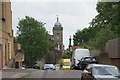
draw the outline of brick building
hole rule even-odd
[[[12,22],[12,15],[11,6],[11,2],[3,2],[0,0],[0,68],[2,68],[6,66],[8,66],[9,62],[13,60],[15,56],[14,51],[14,46],[13,37]]]

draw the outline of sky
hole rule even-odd
[[[38,2],[34,0],[35,1],[30,1],[30,0],[25,2],[19,0],[16,2],[13,0],[11,0],[12,16],[12,24],[14,32],[14,36],[16,33],[17,29],[16,27],[18,24],[19,19],[23,19],[25,16],[29,16],[34,18],[39,21],[46,23],[45,26],[46,30],[51,34],[52,34],[52,30],[56,21],[56,15],[60,16],[59,17],[59,20],[62,25],[63,29],[63,44],[65,45],[65,49],[68,48],[69,42],[69,38],[71,35],[73,39],[73,36],[77,30],[82,30],[84,28],[89,27],[89,24],[96,15],[97,15],[96,6],[97,1],[95,0],[89,1],[89,2],[85,0],[86,1],[79,1],[71,0],[64,2],[66,1],[60,1],[58,0],[58,2],[53,0],[54,1],[47,1],[49,0],[42,1],[38,1]]]

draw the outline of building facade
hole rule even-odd
[[[24,52],[21,48],[21,44],[17,43],[14,44],[15,54],[15,68],[17,68],[22,69],[24,62]]]
[[[0,50],[0,60],[1,58],[0,62],[1,60],[0,64],[0,68],[2,68],[6,66],[8,66],[9,62],[13,60],[11,59],[14,59],[15,56],[14,51],[14,44],[13,37],[12,22],[12,15],[11,6],[11,2],[10,1],[8,2],[4,2],[0,1],[0,47],[1,45]]]

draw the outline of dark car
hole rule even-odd
[[[83,71],[81,76],[81,80],[120,80],[120,76],[118,68],[116,66],[110,65],[96,64],[90,64],[86,67],[87,68],[83,70],[85,71]]]
[[[24,69],[28,68],[28,65],[27,64],[23,64],[22,67],[22,69]]]
[[[97,64],[98,62],[95,57],[89,56],[87,57],[82,57],[78,64],[79,69],[83,69],[81,70],[85,69],[88,64]]]
[[[40,69],[40,65],[38,64],[36,64],[32,67],[35,69]]]

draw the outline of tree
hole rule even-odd
[[[107,28],[110,27],[112,31],[114,31],[116,35],[117,33],[119,38],[120,36],[120,2],[98,2],[97,5],[96,9],[98,13],[98,15],[92,20],[91,25],[93,27]]]
[[[97,33],[93,40],[90,40],[82,45],[85,47],[91,49],[95,49],[104,50],[105,46],[104,48],[106,42],[109,40],[116,38],[117,38],[117,34],[113,33],[115,32],[113,31],[109,28],[103,28],[98,32]]]
[[[77,30],[77,31],[73,37],[74,41],[74,46],[76,46],[80,45],[80,46],[84,43],[88,42],[90,39],[94,39],[94,38],[96,34],[99,30],[99,28],[97,27],[87,27],[89,28],[85,28],[82,30]],[[78,45],[78,43],[79,43],[79,44]]]
[[[92,18],[92,22],[91,22],[89,27],[87,28],[82,29],[84,30],[78,30],[73,37],[74,37],[74,45],[81,45],[79,46],[84,47],[90,49],[102,49],[102,51],[104,47],[103,47],[108,40],[116,38],[120,38],[120,15],[119,17],[120,13],[120,2],[98,2],[97,5],[96,9],[98,13],[98,14],[93,20]],[[76,44],[79,43],[81,44]]]
[[[63,56],[61,57],[64,59],[68,59],[72,58],[72,53],[74,52],[64,52]]]
[[[49,35],[44,26],[45,23],[41,22],[38,21],[31,17],[25,16],[25,19],[21,19],[18,24],[17,28],[18,28],[16,40],[16,42],[19,42],[22,46],[22,48],[25,52],[25,62],[29,64],[29,66],[33,66],[34,62],[41,59],[42,58],[46,55],[49,54],[49,51],[51,44],[49,40]]]

